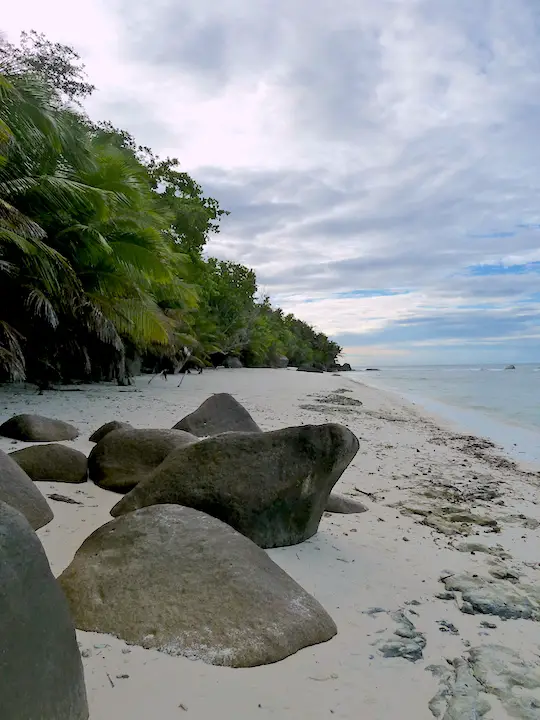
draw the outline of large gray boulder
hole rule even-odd
[[[199,441],[197,437],[181,430],[157,429],[142,429],[128,428],[115,430],[106,434],[91,451],[88,461],[90,479],[101,487],[120,492],[128,492],[144,479],[176,448]]]
[[[87,458],[82,452],[60,444],[51,443],[43,445],[34,445],[10,453],[10,456],[27,474],[33,481],[52,481],[72,483],[84,483],[87,479]]]
[[[19,465],[7,454],[0,450],[0,500],[21,512],[35,530],[44,526],[53,519],[53,513],[46,500],[34,483]]]
[[[89,716],[81,659],[76,639],[75,631],[66,599],[52,573],[41,543],[21,513],[0,501],[0,716],[6,720],[86,720]]]
[[[72,440],[78,437],[79,433],[78,429],[68,423],[60,420],[48,418],[43,416],[31,414],[23,414],[12,417],[0,426],[0,435],[18,440],[29,442],[57,442],[61,441]]]
[[[97,443],[105,437],[109,433],[115,430],[120,429],[129,429],[133,427],[129,424],[124,422],[113,420],[106,423],[98,428],[88,439],[92,442]]]
[[[316,533],[331,490],[358,451],[359,443],[355,435],[345,427],[337,424],[294,427],[266,433],[230,433],[203,440],[196,444],[173,451],[156,470],[113,507],[110,514],[117,516],[146,506],[163,503],[175,503],[198,509],[224,521],[264,548],[277,547],[300,543]]]
[[[186,431],[199,437],[205,437],[214,436],[226,432],[236,431],[241,432],[260,432],[260,429],[249,413],[232,395],[225,393],[219,393],[212,396],[202,403],[198,409],[185,417],[175,425],[174,429]]]
[[[70,565],[59,578],[79,629],[113,634],[130,643],[219,665],[247,667],[276,662],[307,646],[326,641],[336,634],[335,624],[318,602],[304,590],[252,542],[224,523],[198,511],[177,505],[158,505],[125,515],[99,528],[80,547]]]

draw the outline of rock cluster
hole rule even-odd
[[[22,626],[4,627],[1,648],[19,645],[12,664],[7,654],[0,653],[0,663],[10,664],[5,676],[0,677],[0,697],[7,693],[10,717],[86,720],[88,713],[78,653],[67,607],[50,572],[38,540],[17,510],[37,529],[53,519],[52,512],[33,481],[84,482],[88,477],[99,486],[126,494],[111,510],[114,519],[88,537],[59,579],[77,628],[113,634],[127,642],[220,665],[247,667],[278,661],[305,647],[331,639],[338,629],[321,604],[270,559],[263,549],[297,544],[316,534],[323,512],[362,512],[366,509],[354,500],[330,493],[360,448],[358,438],[342,424],[303,425],[264,433],[246,409],[229,394],[214,395],[170,429],[137,429],[115,419],[95,431],[90,439],[96,443],[89,457],[56,441],[77,435],[66,423],[36,416],[18,416],[3,424],[4,431],[31,441],[50,439],[54,442],[0,455],[0,505],[0,613],[4,599],[23,609],[29,632]],[[41,715],[32,709],[37,699],[16,690],[35,664],[28,656],[38,639],[43,657],[36,683],[44,702]],[[29,585],[22,596],[23,558]],[[71,498],[53,493],[52,498],[76,504]],[[2,687],[5,677],[13,689]],[[20,547],[16,552],[15,539],[20,536]],[[56,632],[56,647],[50,647]]]
[[[145,479],[112,508],[111,515],[116,516],[155,504],[175,503],[195,508],[224,521],[265,549],[300,543],[316,533],[331,490],[358,451],[359,444],[355,435],[343,426],[334,424],[297,426],[270,432],[232,432],[205,439],[197,443],[176,449]]]

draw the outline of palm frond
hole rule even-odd
[[[108,202],[114,195],[108,191],[92,187],[68,177],[59,170],[56,175],[44,175],[20,177],[0,182],[0,195],[6,198],[13,199],[22,195],[33,194],[42,206],[62,210],[66,212],[72,212],[82,208],[93,202]]]
[[[28,238],[41,239],[46,238],[46,232],[40,225],[29,218],[8,202],[0,197],[0,225],[12,230]]]
[[[86,326],[89,332],[95,334],[100,341],[105,344],[111,346],[118,352],[123,352],[124,346],[121,338],[114,324],[97,305],[91,302],[87,302],[84,306],[83,311],[83,315],[86,320]]]
[[[165,345],[170,342],[170,325],[165,316],[150,298],[124,298],[102,305],[104,314],[112,321],[120,334],[130,338],[136,343],[148,344],[153,343]]]
[[[166,281],[172,279],[170,267],[165,263],[158,253],[149,248],[133,243],[123,241],[113,240],[111,244],[115,261],[125,267],[132,267],[152,275],[155,280],[160,281]]]
[[[5,321],[0,320],[0,366],[8,375],[11,380],[16,381],[25,379],[26,369],[24,354],[22,346],[22,338],[21,334]]]
[[[29,293],[25,303],[26,307],[36,316],[41,318],[47,322],[51,328],[56,329],[59,324],[59,318],[53,305],[49,298],[40,290],[34,287]]]

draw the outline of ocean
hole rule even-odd
[[[382,367],[379,372],[352,371],[350,379],[383,389],[392,391],[451,423],[458,430],[489,438],[518,460],[540,465],[540,365],[516,365],[516,370],[507,370],[502,366],[450,366]]]

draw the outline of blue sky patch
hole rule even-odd
[[[345,292],[335,293],[331,296],[334,298],[352,298],[375,297],[403,295],[408,294],[410,290],[396,290],[382,289],[359,289]]]
[[[536,273],[540,272],[540,262],[530,262],[532,263],[510,265],[496,264],[487,264],[473,265],[468,268],[468,274],[475,276],[513,275],[521,275],[529,273]]]

